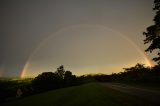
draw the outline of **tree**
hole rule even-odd
[[[36,76],[32,82],[32,87],[33,85],[34,90],[38,92],[45,91],[58,88],[63,88],[61,87],[76,85],[76,76],[71,74],[73,73],[69,71],[65,71],[64,67],[63,66],[62,64],[60,67],[59,66],[55,72],[43,72],[41,75],[40,73],[37,77]]]
[[[64,75],[64,82],[65,86],[70,86],[75,85],[77,80],[76,81],[76,76],[71,74],[73,73],[69,71],[66,71]]]
[[[60,78],[57,76],[58,75],[52,72],[42,72],[44,73],[40,74],[36,77],[34,79],[32,82],[32,85],[35,90],[39,92],[40,91],[44,91],[56,88],[59,88],[60,86]]]
[[[63,65],[59,66],[61,67],[58,67],[56,72],[55,73],[62,79],[64,79],[65,70]]]
[[[154,25],[152,25],[146,28],[146,32],[143,32],[144,36],[145,34],[146,39],[144,40],[144,44],[146,44],[150,43],[149,47],[144,51],[149,52],[151,52],[157,50],[158,52],[157,54],[158,56],[152,59],[159,64],[160,64],[160,0],[154,0],[155,7],[153,9],[156,13],[156,14],[153,20],[154,21]]]
[[[70,78],[72,76],[72,72],[68,71],[66,71],[64,75],[64,79]]]
[[[144,64],[137,63],[134,67],[127,68],[123,68],[126,72],[130,71],[137,72],[135,71],[145,70],[146,66],[145,68]]]

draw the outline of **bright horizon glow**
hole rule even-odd
[[[99,30],[106,31],[106,35],[108,33],[113,33],[113,35],[118,37],[124,40],[124,42],[128,42],[128,45],[131,45],[132,48],[138,52],[138,54],[142,57],[143,57],[143,64],[145,64],[150,67],[154,65],[153,64],[148,57],[145,52],[138,47],[134,42],[124,35],[117,31],[115,31],[112,29],[106,27],[106,26],[91,24],[84,24],[82,25],[75,25],[67,27],[64,28],[58,31],[53,34],[52,34],[42,41],[32,53],[26,62],[21,73],[20,77],[23,78],[32,75],[27,75],[29,71],[32,72],[29,69],[32,64],[32,60],[34,60],[33,58],[39,53],[40,49],[44,47],[43,46],[47,43],[51,41],[50,40],[54,38],[59,37],[58,35],[60,35],[68,31],[73,30],[80,28],[84,29],[91,28]],[[102,66],[98,65],[99,66],[91,67],[81,68],[77,69],[77,73],[73,72],[75,70],[70,70],[74,73],[73,74],[83,75],[81,74],[91,74],[86,72],[91,72],[96,73],[98,69],[100,72],[98,73],[102,73],[106,74],[103,72],[107,71],[108,65],[104,66],[103,64]],[[122,64],[120,62],[119,65],[115,65],[115,66],[110,65],[111,68],[109,69],[117,70],[115,73],[122,71],[122,68],[129,67],[130,67],[136,64],[133,64],[138,62],[136,61],[134,62]],[[47,71],[42,69],[41,72]],[[114,73],[112,72],[114,71],[110,70],[111,72],[108,73]],[[36,70],[32,70],[33,73]],[[60,64],[55,64],[58,65],[62,65]],[[95,35],[96,37],[99,35]],[[32,76],[36,76],[35,74]],[[75,39],[71,40],[72,41]],[[50,69],[49,67],[48,69]],[[116,67],[117,66],[119,67]],[[56,67],[55,68],[56,70]],[[101,71],[102,70],[104,71]]]

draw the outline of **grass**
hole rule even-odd
[[[1,104],[1,106],[136,106],[134,105],[141,106],[149,106],[150,104],[145,101],[141,100],[132,96],[114,90],[106,87],[99,83],[89,83],[91,84],[86,84],[79,86],[66,88],[50,91],[43,93],[35,95],[30,96],[13,101],[11,101],[8,103]]]

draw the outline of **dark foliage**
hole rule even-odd
[[[61,81],[60,77],[56,74],[52,72],[45,72],[41,74],[36,77],[35,78],[32,82],[32,85],[35,90],[39,92],[42,91],[51,90],[49,89],[59,88],[62,81]]]
[[[55,72],[44,72],[36,77],[35,78],[32,82],[32,85],[36,92],[39,92],[48,90],[60,88],[68,86],[76,85],[76,76],[71,74],[73,73],[69,71],[65,71],[64,67],[63,66],[62,64]]]
[[[64,75],[64,85],[66,86],[70,86],[77,85],[77,79],[75,75],[72,75],[72,72],[68,71],[66,71]]]
[[[58,67],[56,72],[54,72],[58,75],[60,79],[64,79],[65,71],[64,66],[62,65],[59,67]]]
[[[154,67],[150,68],[151,67],[146,67],[142,64],[138,64],[140,63],[137,64],[133,67],[128,68],[124,68],[124,72],[121,72],[116,74],[112,74],[110,77],[111,81],[129,82],[136,83],[156,83],[156,84],[160,83],[160,66],[158,65]]]
[[[157,54],[158,56],[152,59],[155,61],[159,64],[160,64],[160,0],[156,0],[154,1],[155,7],[153,9],[156,13],[156,14],[153,20],[154,21],[154,25],[152,25],[146,28],[146,32],[142,33],[145,35],[146,39],[144,41],[145,44],[151,43],[150,44],[149,46],[146,50],[147,53],[148,51],[151,52],[155,50],[159,51],[158,52]]]

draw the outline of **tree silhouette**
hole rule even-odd
[[[65,86],[69,86],[77,84],[76,83],[76,76],[71,74],[73,73],[70,71],[66,71],[64,75],[64,80]]]
[[[56,72],[55,73],[62,79],[64,79],[65,70],[63,65],[59,66],[61,67],[58,67]]]
[[[157,55],[159,56],[152,59],[157,62],[159,65],[160,63],[160,0],[154,0],[155,7],[153,9],[156,13],[156,14],[153,20],[154,21],[154,25],[152,25],[146,28],[146,32],[143,32],[144,36],[145,34],[146,39],[144,40],[144,44],[146,44],[150,43],[149,47],[146,49],[146,52],[151,52],[155,50],[159,50],[158,51]]]
[[[59,88],[60,84],[60,80],[59,76],[56,76],[58,75],[52,72],[42,72],[44,73],[40,74],[36,77],[34,79],[32,82],[32,85],[35,90],[39,92],[39,91],[43,91],[48,90],[55,88]]]
[[[75,85],[76,81],[76,76],[71,74],[73,73],[69,71],[65,71],[64,67],[63,66],[62,64],[60,67],[59,66],[55,72],[43,72],[41,75],[40,73],[37,77],[36,76],[32,82],[32,85],[35,90],[39,92],[53,89],[65,87],[63,86],[70,86]]]
[[[145,70],[146,66],[145,68],[144,64],[137,63],[134,67],[127,68],[123,68],[126,72],[130,71],[134,71],[134,72],[142,70]]]

